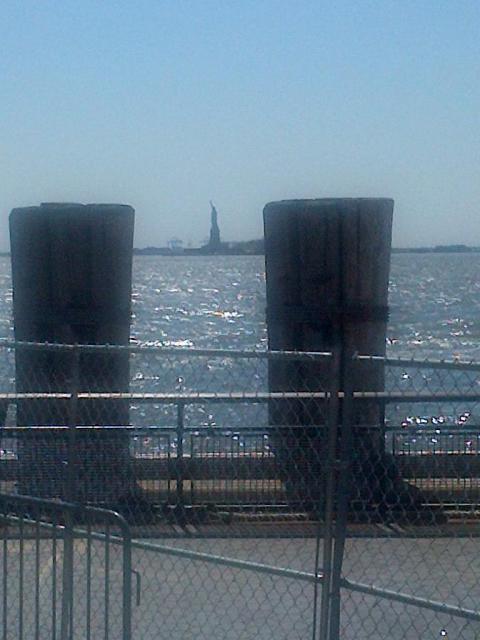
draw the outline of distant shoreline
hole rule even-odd
[[[438,245],[434,247],[425,247],[403,248],[392,248],[392,253],[476,253],[480,252],[480,247],[471,247],[464,245]]]
[[[264,255],[262,241],[248,241],[244,243],[232,243],[217,251],[212,252],[204,247],[198,248],[189,248],[181,250],[173,250],[167,247],[157,247],[133,248],[133,256],[160,256],[171,257],[194,256],[202,257],[209,256],[245,256]],[[440,245],[433,247],[392,248],[392,254],[451,254],[480,253],[480,247],[470,247],[466,245]],[[0,257],[10,257],[10,252],[0,252]],[[247,245],[244,249],[238,246],[243,244]]]
[[[243,243],[233,243],[215,252],[211,252],[205,247],[194,249],[173,250],[167,247],[157,247],[135,248],[132,254],[143,256],[167,256],[172,257],[177,256],[241,256],[264,255],[263,242],[259,240],[245,243],[245,248],[242,247]],[[391,250],[393,254],[405,253],[414,254],[475,253],[480,253],[480,247],[470,247],[466,245],[438,245],[433,247],[415,247],[407,248],[395,247]]]

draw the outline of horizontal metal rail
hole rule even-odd
[[[440,401],[451,402],[480,402],[480,392],[444,392],[401,391],[397,392],[393,391],[376,392],[364,391],[355,391],[353,394],[353,400],[378,400],[386,402],[404,403],[429,402],[436,402]],[[339,392],[339,397],[344,397],[343,392]]]
[[[23,507],[27,510],[32,507],[42,508],[57,514],[61,514],[69,512],[74,515],[86,517],[91,516],[100,516],[105,520],[116,524],[122,533],[122,540],[131,538],[131,533],[129,525],[123,516],[119,513],[112,510],[99,507],[94,507],[77,503],[73,503],[57,499],[53,500],[49,500],[32,496],[26,496],[18,494],[6,493],[0,493],[0,507],[17,505]]]
[[[135,402],[141,402],[165,404],[179,403],[190,404],[211,402],[224,403],[240,403],[247,402],[260,403],[267,402],[271,400],[308,399],[326,400],[329,396],[329,392],[303,392],[298,392],[198,392],[152,393],[118,392],[80,392],[74,397],[80,400],[129,400]],[[52,399],[69,400],[75,395],[70,393],[44,392],[0,393],[0,401],[33,400]]]
[[[325,391],[287,391],[283,392],[179,392],[172,393],[102,392],[80,392],[75,397],[79,400],[111,400],[167,404],[177,403],[194,404],[211,402],[216,403],[266,403],[272,400],[326,400],[332,395]],[[379,392],[369,391],[354,391],[353,400],[378,400],[384,402],[435,402],[439,401],[458,402],[480,402],[480,392],[452,392],[384,391]],[[26,393],[0,393],[0,401],[32,400],[53,399],[68,400],[72,399],[72,394],[60,392],[28,392]],[[346,396],[343,391],[337,393],[338,399],[342,399]]]
[[[480,621],[480,611],[472,610],[429,599],[390,590],[350,580],[345,578],[340,578],[340,586],[345,589],[398,602],[405,604],[428,609],[437,612],[475,621]]]
[[[365,355],[358,354],[353,357],[353,361],[381,363],[389,366],[410,368],[445,369],[464,371],[480,371],[480,363],[472,361],[468,362],[439,360],[434,360],[426,359],[422,360],[411,358],[394,358],[381,356]]]
[[[455,429],[452,424],[441,425],[437,428],[430,427],[426,428],[409,425],[404,427],[391,425],[361,425],[357,428],[381,430],[388,434],[401,436],[407,438],[418,436],[462,437],[476,435],[480,436],[480,425],[475,425],[467,429]],[[262,435],[284,429],[288,431],[305,429],[304,425],[296,425],[282,424],[269,425],[265,424],[261,426],[197,425],[185,425],[183,429],[185,433],[196,435],[209,435],[228,436],[245,434],[252,435]],[[148,425],[144,426],[132,425],[76,425],[76,431],[94,432],[105,431],[128,431],[132,436],[139,435],[161,435],[176,432],[177,426],[173,425]],[[20,433],[31,432],[58,432],[67,431],[72,428],[66,425],[39,425],[37,426],[10,426],[0,427],[0,436],[7,437]],[[324,422],[317,424],[309,424],[308,427],[325,428]]]
[[[221,566],[237,569],[253,571],[270,575],[299,580],[313,584],[316,582],[322,583],[324,579],[324,574],[320,572],[316,575],[312,573],[303,571],[290,569],[223,556],[163,545],[156,544],[134,539],[132,542],[132,548],[160,553],[191,560],[205,562]]]
[[[98,399],[101,400],[131,400],[135,402],[174,403],[192,404],[209,402],[218,403],[259,403],[268,402],[271,400],[309,399],[326,400],[329,396],[329,392],[232,392],[222,393],[223,392],[174,393],[77,393],[78,400]]]
[[[245,433],[251,435],[263,435],[269,432],[276,431],[284,429],[290,431],[296,429],[305,430],[305,425],[279,425],[281,424],[269,425],[265,424],[264,426],[231,426],[187,425],[182,428],[184,432],[190,434],[203,433],[207,435],[215,434],[221,436],[237,435]],[[128,431],[130,435],[154,435],[158,432],[161,435],[171,433],[177,431],[177,426],[173,425],[150,425],[144,426],[126,425],[122,426],[114,425],[78,425],[75,427],[76,431],[86,431],[90,432],[107,431]],[[17,433],[34,432],[54,432],[69,431],[71,427],[64,425],[39,425],[37,426],[10,426],[0,427],[0,436],[9,437],[9,433],[13,436]],[[323,428],[327,426],[324,423],[307,425],[310,427]],[[405,433],[404,429],[401,433]]]
[[[303,351],[247,350],[204,349],[185,347],[165,347],[160,345],[136,344],[125,345],[105,344],[77,344],[4,341],[0,340],[0,348],[13,349],[21,348],[34,350],[57,351],[123,352],[134,353],[151,353],[159,355],[190,356],[220,358],[249,359],[287,359],[312,361],[313,360],[324,360],[332,358],[332,352]]]
[[[436,435],[440,432],[441,435],[450,435],[457,436],[477,434],[480,435],[479,429],[480,425],[478,424],[473,424],[470,426],[458,428],[450,423],[444,423],[437,426],[431,423],[426,424],[423,426],[416,423],[403,426],[398,424],[396,425],[388,425],[382,426],[386,432],[393,433],[397,433],[400,435],[410,436],[415,435]]]
[[[69,400],[73,397],[71,393],[61,392],[13,392],[9,393],[0,393],[0,401],[9,401],[24,400],[33,399],[31,400],[50,399]]]
[[[0,340],[0,348],[12,349],[23,348],[42,350],[67,351],[80,350],[78,351],[114,352],[125,351],[131,353],[155,353],[159,355],[167,355],[232,358],[237,359],[267,359],[320,360],[331,359],[333,356],[332,352],[304,351],[246,350],[214,349],[205,349],[189,347],[175,347],[147,344],[130,344],[126,345],[104,344],[77,344]],[[480,363],[472,361],[469,362],[422,359],[355,354],[353,359],[362,362],[376,362],[397,367],[406,367],[461,370],[470,371],[480,371]]]

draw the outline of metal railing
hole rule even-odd
[[[44,500],[28,496],[0,494],[0,568],[2,591],[0,602],[0,633],[2,638],[31,638],[37,640],[48,638],[62,640],[105,638],[132,639],[132,551],[130,530],[125,520],[118,514],[112,511],[59,501]],[[112,546],[121,553],[114,554]]]
[[[132,474],[155,504],[215,505],[226,507],[285,506],[287,499],[274,453],[271,436],[266,429],[251,427],[231,429],[218,427],[180,425],[176,427],[127,428]],[[480,478],[480,429],[473,427],[469,429],[445,430],[406,427],[387,427],[386,432],[386,446],[395,458],[403,477],[414,483],[429,479],[437,486],[453,486],[461,477],[474,505],[480,498],[480,485],[470,479]],[[26,428],[4,427],[0,433],[2,449],[0,453],[0,482],[7,486],[18,481],[20,473],[18,457],[18,444]],[[46,442],[52,441],[67,428],[29,428]],[[99,430],[79,427],[78,431],[89,432],[93,442]],[[449,502],[455,502],[456,494],[452,490]],[[180,451],[176,444],[182,440]]]

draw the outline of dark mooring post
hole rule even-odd
[[[127,345],[129,341],[131,310],[131,282],[134,211],[129,205],[42,204],[41,206],[14,209],[10,216],[14,322],[16,341],[59,343]],[[47,426],[97,426],[120,427],[106,430],[76,430],[73,442],[64,431],[47,430],[40,434],[34,430],[26,431],[19,444],[20,479],[19,488],[22,493],[44,496],[56,496],[111,503],[130,495],[134,487],[129,468],[129,444],[127,431],[120,429],[129,424],[129,404],[115,401],[84,400],[75,402],[58,400],[22,400],[17,403],[17,424],[22,427]],[[124,392],[129,390],[129,354],[125,351],[46,350],[23,347],[16,350],[16,387],[18,392]],[[75,496],[71,495],[74,483]]]
[[[368,198],[284,201],[267,204],[264,210],[267,293],[267,313],[269,348],[274,350],[328,351],[335,350],[341,354],[336,383],[338,389],[344,388],[347,373],[355,391],[380,391],[384,389],[384,368],[381,362],[352,366],[351,357],[355,352],[383,356],[385,352],[393,200]],[[325,408],[322,402],[281,401],[270,406],[270,425],[291,425],[272,429],[277,459],[284,472],[290,499],[308,507],[322,502],[322,480],[326,455]],[[355,461],[352,498],[365,508],[366,503],[385,506],[412,503],[413,494],[400,478],[391,457],[386,454],[384,444],[384,413],[380,403],[363,401],[355,406],[353,445]],[[271,391],[323,390],[331,388],[332,369],[325,363],[296,363],[273,359],[268,370]]]

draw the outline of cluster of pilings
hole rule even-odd
[[[316,361],[293,373],[287,361],[272,360],[269,371],[270,391],[331,389],[334,374],[336,388],[344,389],[353,352],[385,355],[388,285],[393,201],[386,199],[324,199],[287,201],[268,204],[264,211],[269,348],[274,350],[335,351],[341,355],[335,371]],[[13,210],[10,217],[15,337],[17,341],[75,344],[128,344],[130,330],[132,253],[134,210],[125,205],[44,204],[39,206]],[[75,408],[76,425],[119,426],[90,442],[77,431],[75,453],[80,476],[75,489],[67,490],[61,471],[51,474],[68,456],[68,435],[63,431],[52,433],[50,441],[33,430],[22,438],[19,451],[20,469],[19,489],[22,493],[115,503],[137,492],[129,470],[128,436],[120,429],[129,423],[128,404],[82,400]],[[107,353],[47,352],[21,348],[16,350],[16,384],[18,392],[55,392],[73,388],[88,391],[129,391],[128,352]],[[290,500],[307,508],[322,501],[320,478],[323,472],[325,415],[323,406],[297,402],[289,406],[288,423],[297,427],[289,431],[276,430],[274,425],[285,424],[284,405],[271,403],[270,418],[278,466],[283,469]],[[354,429],[353,445],[357,450],[357,497],[365,501],[412,502],[412,493],[402,482],[384,447],[382,407],[377,403],[365,401],[358,405],[353,424],[373,425],[375,429]],[[70,426],[72,418],[68,403],[57,400],[20,400],[17,411],[18,427],[57,426]],[[347,382],[357,390],[378,391],[384,388],[383,364],[371,363],[368,371]]]

